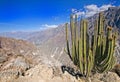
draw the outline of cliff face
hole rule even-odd
[[[109,9],[103,12],[103,13],[105,17],[105,26],[110,26],[114,28],[114,30],[118,30],[119,34],[120,32],[120,13],[119,15],[120,11],[120,7],[109,7],[111,8],[107,8]],[[89,22],[89,27],[92,32],[93,30],[93,26],[94,28],[93,22],[94,22],[97,17],[98,19],[98,14],[96,14],[93,16],[88,18]]]
[[[105,17],[107,21],[107,24],[113,27],[118,28],[120,29],[120,7],[111,7],[106,11],[105,12]]]

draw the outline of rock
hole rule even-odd
[[[67,72],[63,73],[65,74],[60,74],[56,76],[55,74],[54,76],[54,71],[52,67],[48,67],[47,65],[40,64],[38,65],[33,68],[29,70],[25,73],[25,76],[21,76],[17,79],[12,82],[86,82],[84,80],[80,79],[78,80]]]
[[[40,64],[34,67],[34,68],[29,70],[26,72],[26,76],[34,77],[39,76],[43,79],[47,79],[48,80],[53,78],[54,76],[54,70],[52,68],[42,64]]]
[[[10,69],[8,70],[3,71],[1,72],[0,70],[0,82],[12,82],[12,80],[17,79],[19,76],[19,71],[14,69]]]
[[[119,77],[116,73],[112,72],[108,72],[108,73],[99,74],[99,73],[96,74],[91,77],[91,81],[94,82],[120,82],[120,78]]]
[[[116,73],[110,72],[109,71],[104,80],[104,82],[120,82],[120,78],[119,77]]]
[[[3,62],[7,61],[7,57],[3,56],[0,56],[0,63],[5,63]]]
[[[24,58],[22,57],[17,57],[13,63],[13,67],[14,66],[21,68],[25,70],[30,68],[28,61]]]
[[[116,64],[118,65],[115,65],[112,71],[116,73],[120,76],[120,64]]]

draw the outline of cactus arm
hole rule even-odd
[[[75,15],[75,23],[74,24],[75,28],[74,26],[75,36],[75,40],[74,38],[75,46],[75,57],[76,63],[78,66],[78,62],[77,61],[79,60],[78,53],[79,55],[78,46],[78,32],[77,19],[77,15]]]
[[[71,60],[72,60],[71,54],[70,51],[69,43],[68,36],[68,23],[65,24],[66,37],[67,50],[67,54],[68,54]]]
[[[87,65],[86,67],[87,62],[86,59],[87,61],[86,56],[87,56],[86,53],[86,36],[87,30],[86,21],[84,19],[83,30],[83,52],[84,64],[84,74],[86,74]]]
[[[71,15],[71,16],[70,20],[71,18],[70,23],[71,33],[71,37],[72,49],[71,54],[72,52],[72,59],[75,65],[76,64],[75,60],[76,62],[75,57],[75,45],[74,38],[75,40],[74,29],[74,22],[73,15]]]
[[[82,74],[83,74],[83,62],[82,49],[82,41],[79,37],[79,67]]]
[[[83,43],[82,39],[83,35],[82,37],[83,33],[83,29],[82,31],[83,27],[83,21],[80,21],[80,29],[79,42],[79,67],[82,74],[83,74]]]

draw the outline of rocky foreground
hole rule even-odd
[[[0,82],[89,82],[86,80],[84,80],[86,79],[82,77],[77,79],[73,76],[71,75],[67,72],[64,73],[64,75],[59,67],[55,68],[54,67],[50,67],[47,65],[43,64],[39,64],[37,65],[33,68],[30,69],[26,71],[24,75],[19,75],[19,71],[13,70],[15,69],[9,69],[11,70],[4,71],[0,73]],[[90,82],[120,82],[120,78],[116,73],[112,72],[109,72],[105,74],[96,74],[92,76],[88,79],[89,81]]]
[[[73,62],[69,62],[69,63],[68,67],[67,64],[63,70],[62,66],[65,65],[62,63],[57,59],[53,57],[47,55],[41,55],[40,48],[37,48],[32,44],[28,42],[22,40],[18,40],[9,38],[0,37],[0,82],[89,82],[120,82],[120,77],[117,75],[120,75],[120,69],[119,71],[120,66],[119,65],[114,68],[113,71],[114,72],[103,73],[105,74],[100,74],[98,73],[91,76],[90,78],[86,79],[81,75],[76,72],[77,69],[76,68],[72,63]],[[73,70],[72,68],[76,69],[75,70],[75,73],[71,73],[70,69],[71,70]],[[64,61],[68,61],[70,59],[64,59]],[[76,75],[79,75],[80,77],[81,78],[77,78]],[[68,58],[67,56],[66,58]]]

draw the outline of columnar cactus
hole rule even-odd
[[[95,38],[91,40],[93,40],[93,49],[92,47],[93,51],[93,54],[95,54],[95,62],[94,66],[95,64],[95,69],[99,72],[101,72],[99,73],[105,72],[109,70],[113,67],[115,63],[115,59],[113,55],[115,47],[116,38],[116,34],[113,34],[112,31],[112,27],[107,26],[109,27],[107,27],[107,32],[105,33],[107,33],[105,36],[104,25],[105,25],[104,22],[104,18],[102,13],[100,13],[99,16],[98,20],[96,22],[95,27],[94,34],[93,38]]]
[[[73,15],[71,15],[70,27],[71,35],[71,54],[70,51],[68,37],[68,24],[66,24],[66,35],[67,47],[67,51],[70,57],[74,63],[74,64],[78,66],[82,74],[88,76],[90,73],[92,69],[93,65],[93,59],[94,55],[93,57],[92,52],[90,49],[89,40],[89,36],[87,32],[88,32],[88,27],[87,29],[88,25],[87,20],[82,20],[80,26],[81,27],[80,30],[80,32],[77,25],[77,15],[75,15],[75,20],[73,19]]]
[[[92,69],[93,65],[93,59],[94,55],[93,57],[92,53],[89,42],[88,27],[87,29],[88,25],[87,20],[82,20],[80,25],[81,25],[80,29],[81,27],[80,32],[80,37],[78,43],[79,43],[79,47],[77,48],[79,48],[78,53],[79,51],[78,57],[79,55],[79,65],[78,65],[80,69],[81,73],[87,76],[89,75]]]
[[[87,20],[81,20],[80,23],[80,28],[78,28],[77,21],[77,15],[75,15],[75,20],[72,14],[71,16],[70,25],[71,41],[69,41],[68,36],[69,38],[68,31],[68,22],[66,25],[66,37],[67,49],[68,55],[69,55],[71,59],[74,63],[80,70],[80,71],[83,75],[88,76],[90,75],[92,69],[93,69],[100,73],[105,72],[109,70],[114,66],[115,62],[115,57],[113,55],[115,48],[116,36],[116,32],[114,35],[112,32],[112,28],[110,27],[107,28],[107,33],[105,30],[105,25],[104,23],[105,21],[102,13],[100,13],[99,16],[100,17],[96,20],[94,28],[94,36],[93,34],[92,39],[90,42],[88,31],[88,24]],[[71,43],[71,47],[70,45]]]

